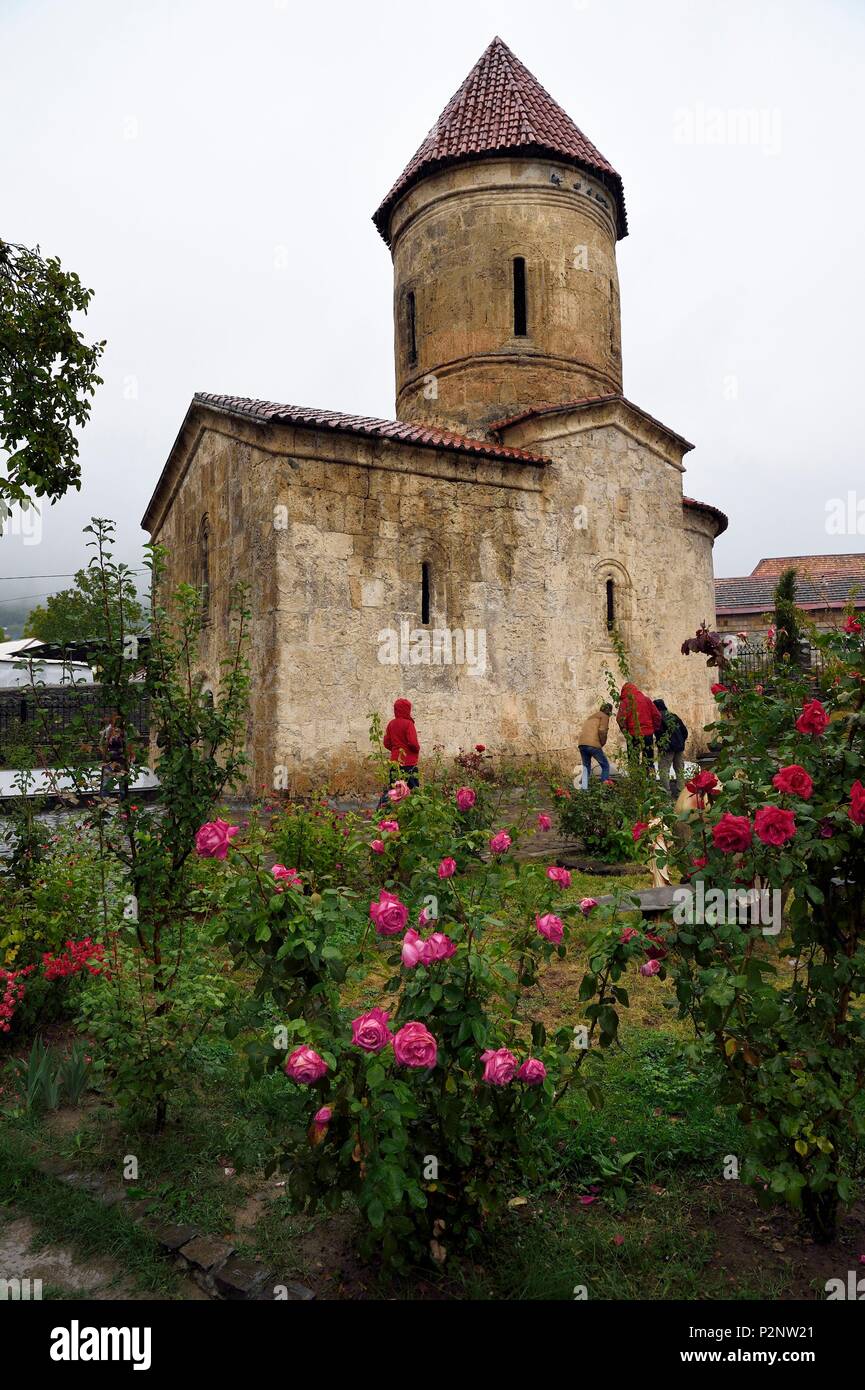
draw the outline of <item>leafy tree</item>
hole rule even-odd
[[[796,606],[797,580],[797,571],[793,568],[788,568],[781,575],[774,591],[776,636],[774,649],[776,661],[786,661],[798,665],[801,661],[801,646],[802,632],[799,620],[799,611]]]
[[[0,627],[0,642],[4,642],[8,640],[5,630],[1,625]]]
[[[47,642],[63,644],[85,641],[110,642],[122,627],[127,634],[142,630],[145,620],[144,608],[137,598],[135,583],[126,566],[117,566],[111,572],[92,566],[76,573],[74,586],[49,596],[45,603],[31,609],[23,634]]]
[[[71,487],[80,487],[78,444],[72,426],[84,427],[90,415],[91,397],[102,380],[95,372],[105,342],[87,343],[71,322],[74,312],[86,312],[94,291],[84,288],[75,272],[64,271],[57,258],[43,258],[38,247],[33,249],[0,241],[0,448],[7,452],[6,477],[0,477],[0,515],[5,505],[32,500],[32,494],[58,499]]]

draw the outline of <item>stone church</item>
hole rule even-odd
[[[255,786],[353,785],[369,749],[370,713],[389,717],[394,697],[411,699],[424,753],[441,744],[447,757],[480,741],[495,753],[576,763],[578,725],[607,694],[607,670],[620,682],[613,637],[621,635],[635,682],[683,716],[698,750],[713,707],[705,664],[680,656],[680,642],[715,615],[712,542],[728,523],[716,508],[683,495],[683,458],[693,445],[623,395],[616,245],[628,232],[622,181],[618,173],[498,37],[485,51],[372,217],[394,261],[395,420],[385,420],[228,395],[195,394],[141,524],[168,552],[168,582],[195,582],[203,589],[202,676],[213,689],[228,640],[229,592],[235,580],[248,584],[252,611],[250,748]]]

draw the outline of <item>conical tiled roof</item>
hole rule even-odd
[[[616,204],[619,238],[628,233],[621,177],[500,38],[496,36],[475,65],[372,218],[384,239],[388,241],[390,212],[409,187],[435,169],[456,162],[509,151],[550,154],[591,172],[610,189]]]

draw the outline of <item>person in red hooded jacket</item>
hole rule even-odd
[[[630,755],[637,760],[641,755],[649,766],[654,767],[654,736],[661,728],[663,723],[662,716],[651,699],[630,682],[626,682],[621,689],[616,717],[619,726],[626,738]]]
[[[393,705],[394,717],[388,722],[383,739],[383,745],[390,754],[391,763],[390,770],[391,785],[397,780],[404,780],[408,786],[413,788],[419,785],[417,770],[420,750],[418,735],[412,716],[412,706],[410,701],[404,698],[398,698]]]

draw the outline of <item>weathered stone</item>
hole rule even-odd
[[[218,1239],[204,1235],[198,1235],[182,1246],[180,1252],[185,1260],[207,1273],[213,1270],[216,1266],[220,1266],[234,1254],[234,1247]]]
[[[180,1226],[171,1224],[157,1226],[153,1232],[155,1240],[165,1250],[174,1254],[200,1233],[197,1228],[190,1225],[184,1225]]]
[[[235,1258],[231,1258],[215,1272],[214,1279],[217,1290],[221,1296],[231,1301],[255,1298],[265,1285],[271,1286],[276,1281],[272,1271],[251,1261]]]

